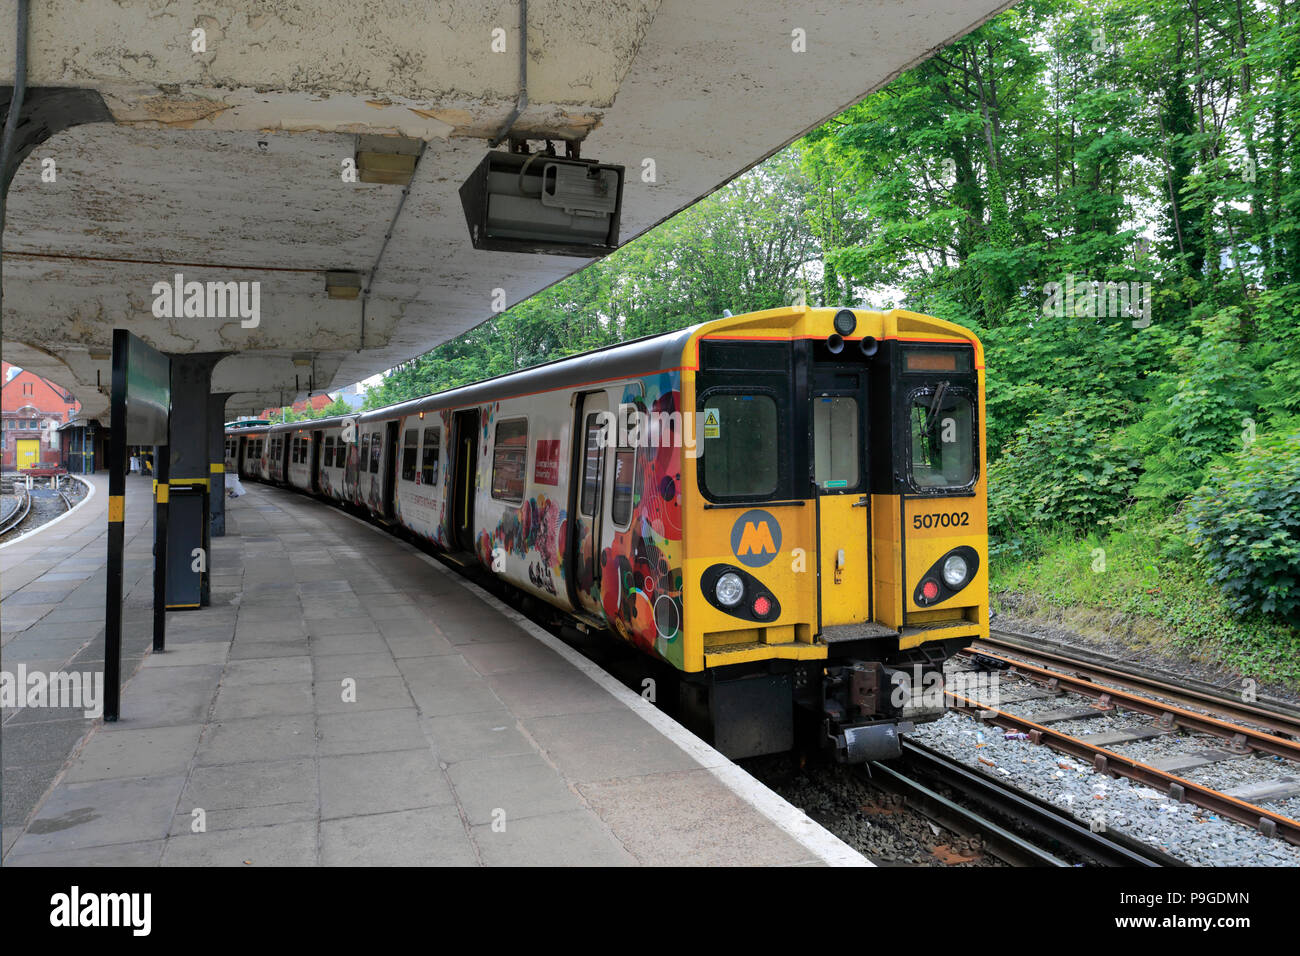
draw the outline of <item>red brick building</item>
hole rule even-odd
[[[72,419],[80,409],[80,405],[68,392],[36,375],[3,362],[0,367],[3,384],[0,388],[2,419],[0,430],[0,451],[4,471],[19,471],[40,468],[58,468],[60,463],[57,428]]]

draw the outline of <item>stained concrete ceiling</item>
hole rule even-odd
[[[77,87],[100,92],[114,121],[75,126],[38,145],[18,170],[10,191],[4,246],[4,357],[72,390],[88,417],[106,417],[111,330],[124,326],[167,352],[231,352],[214,370],[213,391],[232,393],[228,416],[294,400],[308,388],[337,388],[391,367],[491,318],[495,289],[512,305],[587,264],[586,259],[473,250],[457,192],[514,108],[519,91],[518,0],[444,0],[437,2],[302,0],[117,0],[113,5],[47,0],[32,5],[28,87]],[[527,9],[527,107],[511,129],[514,136],[581,141],[582,156],[628,166],[620,239],[627,241],[693,202],[1002,9],[1009,0],[530,0]],[[178,273],[187,281],[260,282],[260,322],[246,329],[237,318],[155,318],[153,285]],[[401,186],[343,182],[340,168],[365,134],[410,137],[428,143],[399,216]],[[367,276],[379,259],[362,318],[362,301],[327,298],[324,272],[349,269]],[[0,75],[13,76],[15,0],[0,0]],[[654,159],[655,181],[642,182],[643,160]],[[206,52],[193,52],[194,29],[203,29]],[[55,160],[56,182],[42,181],[47,158]],[[806,35],[806,53],[792,50],[796,29]]]

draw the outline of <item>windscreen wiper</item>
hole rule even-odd
[[[948,381],[945,380],[937,386],[926,416],[926,429],[927,433],[932,429],[935,418],[937,415],[949,385]]]

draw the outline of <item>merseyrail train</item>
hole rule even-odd
[[[227,429],[226,468],[354,508],[547,604],[580,630],[604,630],[671,667],[679,679],[679,718],[731,758],[791,750],[797,718],[847,763],[893,756],[908,725],[943,713],[942,663],[971,639],[989,636],[983,348],[971,331],[913,312],[794,307],[728,317],[578,355],[356,416]]]

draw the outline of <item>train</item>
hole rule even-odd
[[[804,727],[840,761],[852,763],[898,755],[900,734],[943,714],[943,662],[972,640],[989,635],[983,349],[976,335],[959,325],[906,310],[833,309],[798,306],[724,317],[562,359],[353,416],[275,424],[234,424],[226,429],[226,468],[244,477],[285,486],[359,512],[536,602],[576,629],[626,642],[676,677],[680,721],[733,759],[789,751]]]

